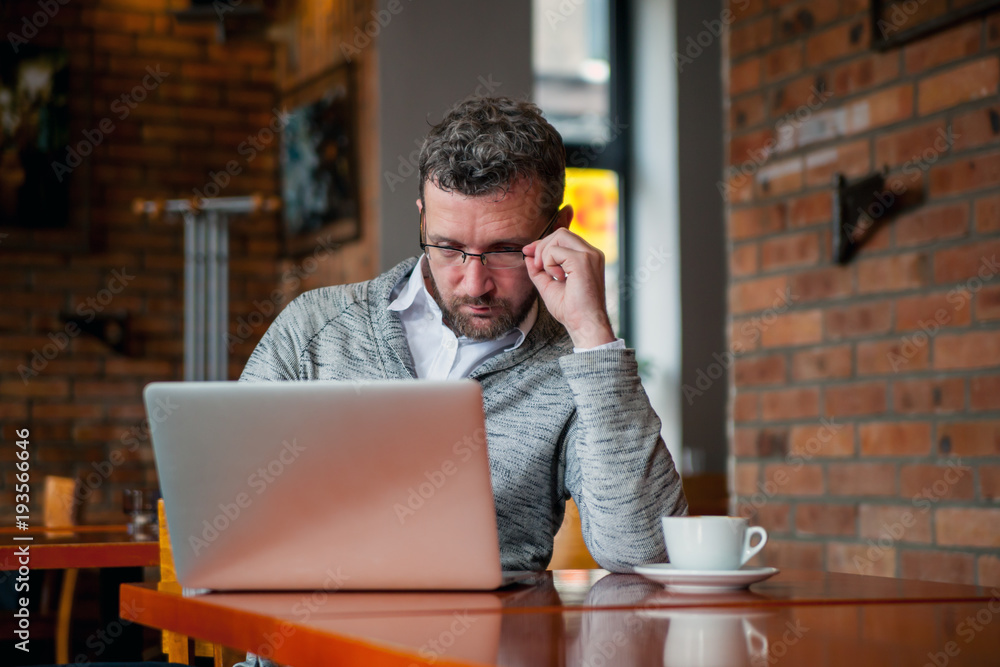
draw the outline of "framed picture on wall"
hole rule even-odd
[[[83,157],[70,155],[69,60],[66,50],[23,47],[15,50],[7,48],[0,51],[0,227],[30,230],[66,228],[70,223],[70,192],[74,157],[78,167]]]
[[[360,216],[357,121],[356,117],[357,99],[352,68],[347,64],[341,64],[303,82],[283,95],[282,110],[284,114],[280,160],[281,176],[282,216],[287,250],[292,256],[308,252],[315,246],[317,238],[343,243],[360,238],[361,220]]]

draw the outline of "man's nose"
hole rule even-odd
[[[480,297],[494,289],[494,283],[491,271],[483,264],[480,257],[473,257],[469,256],[466,260],[463,267],[464,272],[463,281],[464,290],[468,296],[475,297]]]

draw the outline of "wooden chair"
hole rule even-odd
[[[43,495],[43,525],[48,528],[66,528],[78,524],[80,506],[74,500],[78,481],[73,478],[54,476],[45,477]],[[67,568],[63,572],[55,620],[55,656],[58,663],[69,664],[69,652],[72,609],[78,573],[78,568]],[[43,605],[42,614],[46,612],[48,594],[44,591],[54,586],[55,571],[46,571],[46,580],[43,586]]]
[[[553,556],[548,569],[596,569],[600,567],[592,557],[587,548],[582,536],[581,521],[578,507],[572,499],[566,502],[564,520],[554,539]]]
[[[193,640],[193,648],[189,637],[166,630],[162,634],[162,649],[171,663],[190,664],[190,657],[213,657],[215,667],[229,667],[245,658],[245,653],[198,639]],[[160,558],[160,580],[157,585],[158,590],[181,595],[182,587],[177,579],[169,538],[169,533],[162,498],[157,505],[159,536]]]

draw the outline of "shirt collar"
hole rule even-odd
[[[416,265],[410,274],[408,279],[399,283],[393,291],[393,299],[388,306],[388,310],[402,313],[424,309],[429,310],[435,314],[437,320],[441,322],[443,317],[440,308],[427,290],[423,275],[427,255],[421,255]],[[529,312],[519,324],[497,340],[505,339],[516,331],[519,333],[513,345],[505,349],[513,350],[521,345],[537,320],[539,310],[537,297]],[[467,341],[466,337],[460,337],[458,341]]]

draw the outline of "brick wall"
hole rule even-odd
[[[37,19],[38,1],[5,2],[0,14],[0,34],[23,33],[25,16],[38,27],[29,43],[69,49],[71,70],[72,146],[76,146],[108,119],[114,127],[72,173],[73,230],[5,230],[0,242],[0,426],[1,438],[0,516],[13,514],[14,431],[30,428],[32,474],[38,500],[44,474],[74,475],[84,480],[85,516],[90,521],[120,520],[120,490],[123,486],[156,484],[140,389],[150,381],[182,378],[183,230],[175,221],[138,217],[129,210],[134,198],[191,197],[234,161],[240,170],[219,192],[221,196],[277,193],[278,141],[261,132],[272,123],[285,71],[277,68],[278,45],[260,35],[216,43],[214,25],[179,24],[167,11],[188,6],[186,0],[66,0],[44,4],[59,8],[52,17]],[[324,250],[299,259],[284,258],[277,216],[261,214],[232,221],[230,241],[230,332],[235,338],[229,361],[229,377],[235,377],[276,311],[306,286],[366,278],[372,270],[372,206],[365,205],[366,240],[343,249]],[[136,355],[119,355],[93,337],[70,330],[60,316],[80,309],[130,316]],[[246,146],[252,136],[260,146],[251,161]],[[366,204],[373,200],[367,179],[362,191]],[[306,54],[303,63],[316,67],[318,57]],[[371,58],[363,55],[358,65],[366,70]],[[163,73],[155,84],[147,68]],[[370,111],[373,100],[368,96],[361,107]],[[89,234],[77,234],[89,220]],[[0,48],[11,49],[6,37]]]
[[[730,371],[733,511],[751,517],[771,532],[765,558],[774,565],[995,585],[1000,582],[1000,249],[1000,12],[883,53],[870,49],[869,6],[864,0],[733,0],[734,18],[726,34],[724,64],[727,96],[728,168],[719,190],[727,197],[730,341],[735,358]],[[881,169],[889,166],[888,191],[916,207],[880,228],[850,264],[841,268],[831,260],[832,176],[836,171],[854,179]]]

